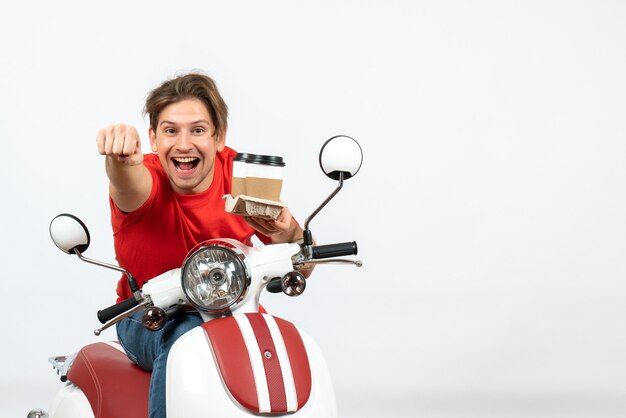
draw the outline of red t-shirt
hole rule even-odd
[[[156,154],[144,155],[144,164],[152,175],[153,184],[149,198],[141,207],[130,213],[123,212],[110,200],[112,224],[116,257],[120,266],[128,270],[136,279],[140,287],[148,280],[169,270],[180,267],[188,252],[196,245],[206,240],[216,238],[233,238],[251,246],[251,238],[256,232],[239,216],[225,212],[222,196],[230,193],[232,181],[232,161],[237,153],[226,146],[223,151],[217,153],[214,165],[214,176],[211,186],[206,191],[196,194],[180,194],[173,190]],[[118,283],[117,288],[118,302],[132,296],[125,274]],[[262,242],[269,243],[270,239],[257,233]]]

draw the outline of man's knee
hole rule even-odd
[[[182,314],[169,320],[163,331],[162,339],[162,343],[167,346],[168,351],[175,341],[183,335],[203,323],[203,322],[198,314]]]

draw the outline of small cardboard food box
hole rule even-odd
[[[285,207],[285,203],[266,200],[244,195],[240,195],[235,197],[226,194],[223,198],[226,200],[225,207],[226,212],[244,216],[252,216],[275,220],[277,219],[283,207]]]

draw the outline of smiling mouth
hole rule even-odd
[[[188,171],[193,169],[197,166],[200,161],[200,159],[196,157],[176,157],[171,159],[177,170],[182,171]]]

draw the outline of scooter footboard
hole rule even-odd
[[[206,416],[208,408],[216,416],[243,417],[260,414],[287,415],[298,417],[336,417],[336,410],[333,390],[326,366],[320,351],[312,339],[287,321],[265,314],[249,313],[210,321],[180,338],[170,352],[168,360],[168,417]],[[193,379],[195,390],[175,390],[183,386],[189,388]]]

